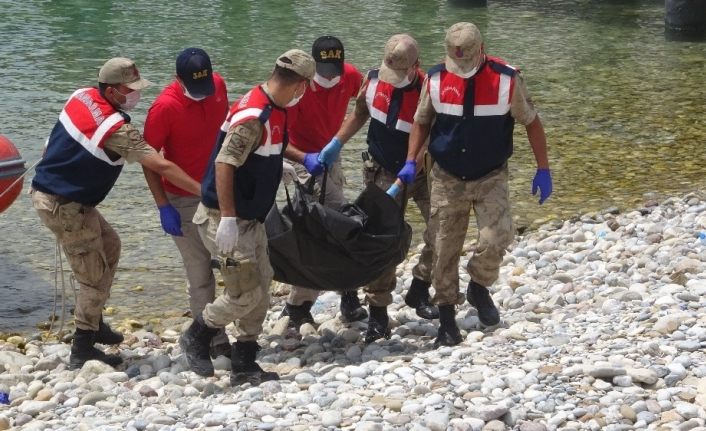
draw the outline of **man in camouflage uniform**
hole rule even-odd
[[[429,194],[426,172],[420,171],[413,183],[408,186],[405,194],[398,194],[401,190],[396,174],[404,163],[408,150],[409,132],[425,74],[419,69],[419,55],[417,41],[408,34],[396,34],[386,42],[381,68],[369,71],[356,100],[354,111],[346,119],[334,138],[344,144],[371,118],[367,136],[368,150],[364,155],[364,183],[373,183],[385,190],[404,208],[409,198],[413,199],[418,207],[425,222],[429,220]],[[392,303],[392,293],[397,285],[396,268],[394,267],[365,287],[370,313],[365,341],[369,343],[377,339],[389,336],[387,306]],[[432,246],[429,229],[425,229],[423,238],[424,244],[418,263],[413,269],[413,280],[404,301],[414,309],[419,316],[428,319],[439,318],[438,311],[429,301],[429,288],[431,280]]]
[[[407,162],[398,175],[404,182],[411,183],[416,175],[416,156],[425,139],[431,134],[429,149],[435,163],[430,173],[431,187],[431,227],[435,236],[432,283],[437,291],[432,302],[439,305],[440,325],[435,345],[457,345],[463,340],[455,321],[455,305],[464,302],[459,290],[458,264],[468,226],[470,211],[474,210],[479,234],[475,251],[466,268],[471,278],[466,291],[466,298],[477,310],[481,323],[488,326],[499,323],[499,314],[487,288],[497,280],[504,253],[514,237],[509,201],[507,161],[512,153],[512,135],[515,120],[524,125],[538,166],[532,185],[533,194],[540,190],[540,205],[550,196],[552,189],[544,130],[540,119],[527,91],[521,73],[501,59],[485,55],[480,32],[474,24],[461,22],[450,27],[446,34],[446,61],[430,70],[424,85],[411,134]]]
[[[112,58],[103,65],[98,74],[98,88],[85,88],[78,90],[69,98],[49,138],[42,161],[38,164],[32,184],[32,202],[42,222],[52,231],[63,248],[79,286],[75,315],[76,330],[71,351],[69,369],[81,368],[87,360],[99,360],[114,366],[123,362],[119,355],[108,355],[94,347],[94,343],[107,344],[118,344],[123,341],[123,335],[115,332],[102,320],[102,310],[108,298],[120,255],[120,238],[95,207],[105,198],[115,183],[125,162],[137,162],[193,194],[200,194],[200,185],[174,164],[166,160],[145,142],[125,111],[132,110],[140,97],[140,91],[148,86],[149,82],[141,77],[133,61],[126,58]]]
[[[276,60],[275,67],[268,81],[253,88],[233,105],[223,125],[203,181],[202,198],[192,221],[197,225],[202,241],[218,264],[224,283],[224,293],[205,306],[202,312],[195,314],[192,324],[180,339],[180,344],[192,371],[204,376],[212,376],[215,372],[209,356],[209,344],[219,330],[231,322],[235,323],[236,342],[232,346],[230,383],[234,386],[247,383],[254,385],[279,378],[276,373],[264,371],[255,361],[257,351],[261,349],[257,343],[270,302],[270,284],[274,274],[267,251],[267,239],[263,221],[274,203],[283,168],[283,154],[301,163],[306,155],[302,153],[292,154],[287,145],[287,108],[295,105],[305,92],[314,74],[314,60],[310,55],[295,48],[284,53]]]

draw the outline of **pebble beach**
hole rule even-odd
[[[317,325],[303,325],[298,336],[287,329],[287,318],[278,319],[284,299],[275,295],[260,342],[259,362],[266,370],[279,372],[281,380],[256,386],[229,387],[229,360],[223,356],[215,360],[216,376],[206,379],[188,371],[177,339],[191,320],[182,316],[163,319],[159,328],[135,328],[125,333],[125,343],[106,351],[121,354],[125,363],[116,369],[96,361],[88,361],[81,370],[67,370],[70,344],[31,337],[7,336],[0,340],[0,393],[8,394],[8,404],[0,404],[0,429],[39,430],[413,430],[534,431],[553,430],[706,430],[706,318],[702,311],[706,305],[706,200],[703,194],[693,192],[622,213],[613,209],[575,217],[560,224],[546,225],[518,237],[503,261],[500,278],[491,289],[503,321],[496,327],[482,328],[474,309],[466,303],[458,307],[457,320],[465,341],[456,347],[432,348],[438,322],[421,320],[402,300],[418,255],[413,253],[398,269],[398,284],[390,310],[392,337],[366,346],[361,339],[367,323],[343,324],[339,318],[337,293],[323,293],[313,308]],[[460,268],[462,290],[469,279],[464,270],[468,257],[462,257]]]

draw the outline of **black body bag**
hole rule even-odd
[[[292,200],[286,185],[287,205],[280,211],[275,203],[265,219],[270,261],[274,271],[274,280],[318,290],[344,291],[358,288],[375,280],[391,267],[395,267],[406,258],[411,243],[411,227],[404,220],[404,208],[400,208],[392,198],[371,182],[352,204],[345,204],[338,210],[323,206],[326,180],[325,173],[320,201],[316,201],[313,196],[313,177],[304,185],[294,182],[297,192]]]

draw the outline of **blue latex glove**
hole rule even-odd
[[[175,236],[183,236],[183,232],[181,230],[181,220],[180,215],[176,209],[170,204],[168,204],[158,207],[160,215],[160,219],[163,230],[168,234]]]
[[[323,148],[318,157],[318,161],[324,165],[328,168],[335,162],[338,156],[343,144],[337,137],[333,137],[329,143]]]
[[[387,190],[386,192],[390,197],[395,198],[400,191],[401,189],[397,183],[393,183]]]
[[[402,169],[398,172],[397,176],[402,182],[406,184],[410,184],[414,182],[417,174],[416,169],[416,161],[412,160],[407,160],[404,165]]]
[[[551,174],[549,169],[537,169],[537,170],[532,183],[532,195],[536,195],[539,189],[540,197],[539,204],[541,204],[549,198],[553,190]]]
[[[304,158],[303,163],[306,169],[311,175],[316,176],[321,174],[324,170],[324,166],[320,163],[319,158],[320,153],[307,153]]]

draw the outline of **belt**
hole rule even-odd
[[[66,198],[62,196],[57,195],[53,195],[53,196],[55,200],[59,205],[64,205],[73,202],[71,199]]]

